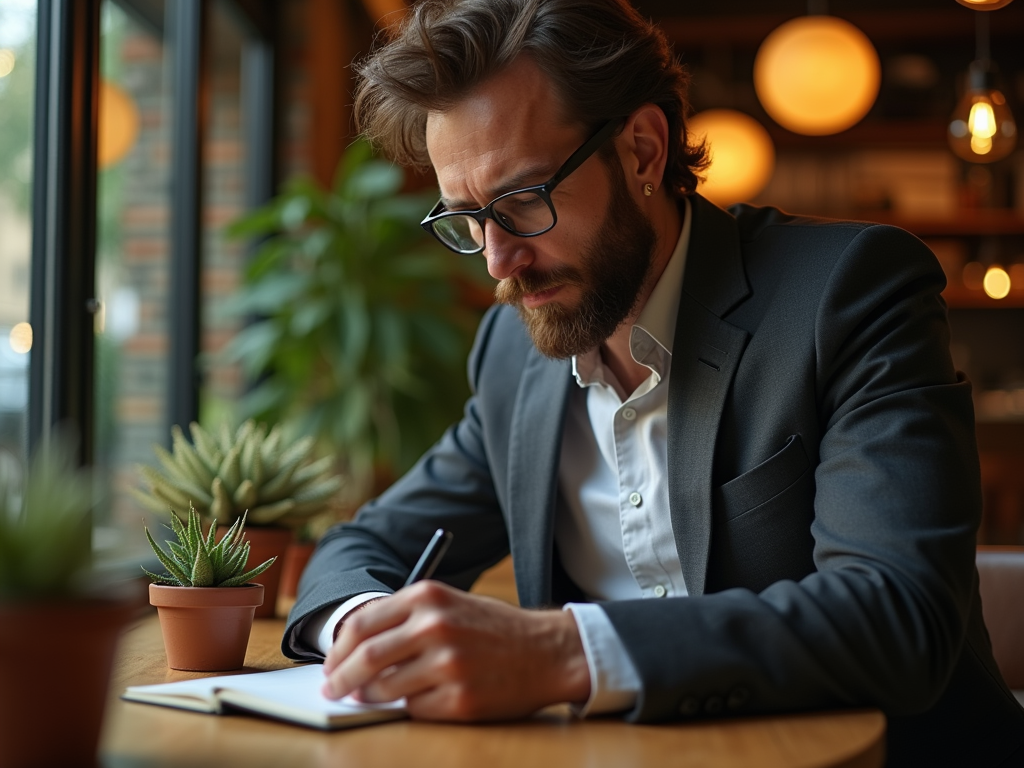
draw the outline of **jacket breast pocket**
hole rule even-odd
[[[759,465],[717,488],[714,493],[714,512],[706,591],[716,591],[732,587],[744,587],[758,592],[780,579],[798,580],[813,571],[813,538],[810,533],[814,500],[814,473],[799,435],[792,435],[778,452]]]

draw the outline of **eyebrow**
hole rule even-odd
[[[488,203],[503,194],[516,190],[525,186],[536,186],[545,182],[556,172],[558,166],[553,169],[550,163],[543,163],[525,167],[516,173],[503,179],[502,183],[490,189]],[[481,207],[474,201],[452,200],[441,194],[441,202],[447,210],[454,210],[462,208],[475,209]],[[544,178],[535,184],[526,184],[529,179]]]

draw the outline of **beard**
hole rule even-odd
[[[579,268],[564,264],[545,272],[526,270],[502,280],[494,290],[497,302],[516,307],[537,349],[548,358],[564,359],[585,353],[603,343],[635,309],[651,270],[657,238],[654,228],[627,191],[621,166],[615,161],[611,165],[612,196],[602,226],[586,244]],[[523,296],[548,290],[557,286],[579,286],[582,294],[577,306],[565,306],[553,301],[533,309],[526,308],[522,303]]]

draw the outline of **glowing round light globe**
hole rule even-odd
[[[1011,280],[1009,275],[1005,270],[998,266],[992,266],[987,271],[985,275],[983,284],[985,293],[990,297],[994,299],[1000,300],[1004,298],[1009,294],[1011,287]]]
[[[880,80],[880,64],[878,55],[869,39],[851,23],[832,16],[805,16],[785,23],[770,33],[759,48],[754,65],[754,81],[757,95],[768,114],[783,127],[803,135],[827,135],[837,133],[854,125],[866,115],[877,97]]]
[[[139,130],[139,118],[138,111],[131,97],[123,89],[104,79],[100,85],[99,108],[98,164],[100,168],[106,168],[120,161],[130,150],[134,144]]]
[[[999,9],[1009,5],[1012,0],[957,0],[957,2],[966,7],[976,10],[990,11]]]
[[[706,180],[698,186],[698,192],[718,205],[723,206],[748,200],[756,196],[771,179],[775,163],[775,152],[771,138],[763,126],[753,118],[736,110],[714,109],[695,114],[688,122],[690,133],[695,143],[705,139],[709,145],[712,162],[706,173]]]

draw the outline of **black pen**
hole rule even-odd
[[[430,578],[433,574],[450,545],[453,537],[453,532],[438,528],[423,552],[403,586],[407,587],[416,582]]]

